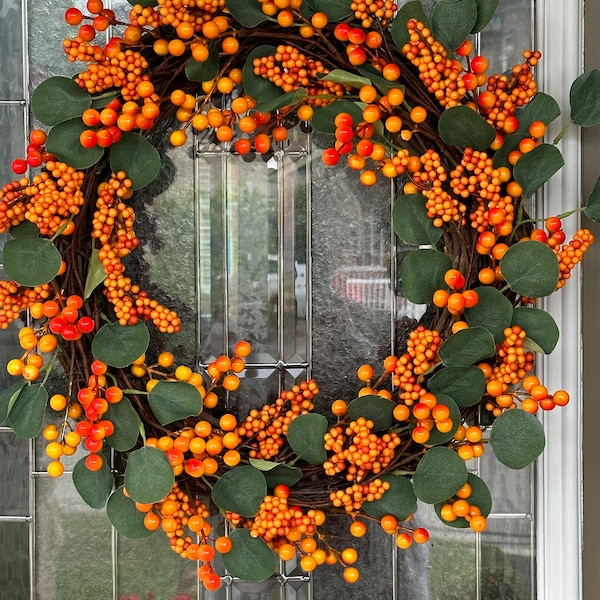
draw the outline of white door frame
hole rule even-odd
[[[552,392],[560,388],[568,390],[571,395],[570,405],[541,416],[546,432],[547,446],[537,465],[537,580],[538,600],[577,600],[582,598],[582,522],[583,508],[582,465],[582,354],[581,331],[581,269],[575,268],[566,286],[547,300],[544,307],[553,315],[561,332],[560,350],[544,358],[541,370],[543,381]],[[537,73],[542,89],[557,100],[563,112],[549,131],[548,140],[552,139],[570,119],[569,94],[571,82],[583,71],[583,0],[536,0],[536,46],[543,54]],[[549,216],[575,208],[581,204],[581,137],[577,127],[571,127],[558,146],[564,157],[566,164],[544,189],[539,199],[541,214]],[[564,223],[568,239],[578,227],[578,219],[572,217]]]

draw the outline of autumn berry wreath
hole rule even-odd
[[[83,65],[76,78],[50,77],[33,90],[31,111],[43,127],[31,131],[26,157],[12,162],[17,177],[0,191],[0,231],[11,233],[3,251],[7,280],[0,281],[0,327],[22,318],[19,336],[22,353],[6,364],[16,383],[0,393],[0,414],[22,438],[45,437],[51,477],[63,474],[62,457],[85,449],[73,472],[74,485],[90,507],[105,507],[112,524],[126,536],[141,537],[161,528],[180,557],[200,561],[199,575],[208,590],[218,589],[221,579],[212,566],[217,551],[230,575],[257,582],[274,574],[278,559],[297,558],[306,572],[324,563],[343,565],[343,578],[351,583],[360,577],[353,548],[339,548],[324,534],[333,515],[347,518],[351,535],[364,536],[367,521],[377,521],[401,548],[428,541],[429,533],[408,523],[419,500],[433,505],[443,523],[483,532],[493,499],[484,481],[467,470],[467,461],[490,450],[507,467],[519,469],[535,461],[545,446],[544,430],[535,413],[569,403],[568,392],[548,390],[533,372],[536,353],[551,353],[560,335],[551,314],[533,305],[561,288],[594,239],[585,228],[566,241],[561,216],[527,216],[528,201],[563,165],[558,138],[545,142],[546,127],[561,114],[555,99],[537,89],[534,72],[541,53],[526,49],[522,62],[505,73],[489,75],[486,57],[474,54],[473,38],[490,22],[499,0],[439,0],[426,8],[417,0],[398,6],[391,0],[149,0],[133,5],[125,24],[99,0],[88,0],[86,12],[69,7],[64,20],[78,30],[63,43],[67,60]],[[179,331],[182,317],[150,296],[126,274],[127,256],[139,247],[132,198],[161,174],[161,157],[148,134],[168,130],[170,144],[181,147],[191,135],[204,135],[238,155],[266,154],[284,144],[296,124],[331,136],[321,159],[330,166],[345,162],[366,187],[385,177],[397,186],[392,225],[402,243],[412,248],[402,263],[403,293],[409,301],[430,307],[406,337],[399,356],[388,356],[380,366],[356,365],[361,387],[355,399],[328,401],[326,415],[315,411],[316,381],[302,381],[245,415],[226,411],[222,393],[236,393],[252,348],[245,340],[207,365],[183,365],[173,353],[149,351],[151,336]],[[570,125],[591,126],[600,123],[600,74],[590,71],[572,83]],[[600,217],[600,194],[595,189],[583,210],[592,220]],[[213,533],[207,517],[220,510],[227,524],[225,536]],[[63,373],[60,391],[48,390],[59,363]],[[45,424],[47,406],[60,416],[60,425]],[[108,29],[119,34],[102,45],[94,41]],[[482,411],[490,416],[485,428],[476,417]]]

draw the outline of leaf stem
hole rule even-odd
[[[563,128],[559,133],[554,139],[553,141],[553,145],[557,145],[558,143],[566,133],[569,127],[572,125],[573,121],[571,119]]]

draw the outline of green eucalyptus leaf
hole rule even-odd
[[[121,140],[110,147],[110,164],[113,172],[124,171],[132,182],[132,189],[137,190],[143,188],[155,179],[160,172],[161,162],[160,154],[148,140],[140,134],[131,132],[122,134]]]
[[[390,81],[385,79],[380,72],[371,65],[366,63],[357,68],[358,72],[364,77],[368,79],[382,94],[386,94],[391,89],[396,88],[400,88],[404,90],[404,86],[397,81]]]
[[[420,249],[407,254],[402,263],[402,284],[405,297],[410,301],[416,304],[426,304],[431,303],[434,292],[445,286],[444,275],[452,266],[452,262],[449,256],[436,250],[428,249]]]
[[[390,484],[390,488],[384,492],[383,496],[378,500],[368,501],[363,504],[363,510],[369,515],[379,520],[386,515],[393,515],[399,522],[404,521],[410,517],[416,509],[417,499],[411,481],[403,475],[386,474],[380,477],[381,480]]]
[[[586,203],[584,210],[585,215],[590,219],[594,221],[600,221],[600,176],[596,181],[596,182],[592,191],[588,197]]]
[[[146,7],[152,7],[157,6],[158,2],[157,0],[126,0],[133,6],[134,6],[138,4],[145,8]]]
[[[111,470],[105,461],[100,469],[96,471],[89,470],[86,465],[86,457],[82,457],[76,464],[73,469],[72,477],[74,485],[79,494],[86,504],[92,508],[97,509],[104,507],[112,491],[114,480]]]
[[[149,393],[148,402],[154,414],[160,423],[164,425],[192,416],[197,416],[202,411],[203,405],[203,399],[198,389],[194,386],[186,382],[180,381],[168,381],[164,380],[158,382]]]
[[[531,124],[536,121],[541,121],[547,125],[556,119],[561,113],[560,107],[553,97],[542,92],[537,92],[530,102],[517,112],[519,124],[518,132],[528,135],[528,131]]]
[[[451,430],[447,432],[441,432],[435,427],[430,431],[430,435],[426,443],[427,446],[437,446],[449,442],[453,437],[461,423],[462,418],[460,410],[456,402],[449,396],[439,392],[436,396],[438,404],[446,405],[450,411],[450,418],[452,421],[453,425]]]
[[[202,82],[209,81],[217,76],[219,69],[219,53],[217,45],[214,41],[208,43],[209,54],[207,60],[202,62],[197,61],[191,57],[186,65],[185,70],[186,77],[189,81]],[[259,12],[262,12],[259,7]],[[263,12],[262,16],[265,16]]]
[[[432,15],[432,28],[434,35],[447,49],[452,51],[459,47],[475,27],[478,19],[477,0],[439,0],[434,7]]]
[[[446,110],[441,114],[438,125],[438,130],[443,141],[449,145],[461,147],[462,148],[469,147],[479,150],[484,150],[489,147],[496,137],[495,129],[482,117],[474,110],[466,106],[461,105],[452,107]]]
[[[106,505],[106,510],[108,518],[113,527],[122,535],[130,539],[140,539],[150,536],[153,532],[145,527],[144,522],[145,514],[137,509],[133,500],[125,496],[123,492],[123,487],[120,487],[111,494]]]
[[[489,330],[492,334],[496,343],[501,343],[504,339],[504,330],[510,326],[513,315],[513,307],[511,303],[505,295],[495,288],[487,286],[481,286],[474,290],[479,296],[478,302],[474,307],[466,309],[463,314],[466,321],[471,327],[482,326]]]
[[[464,485],[468,477],[468,471],[464,460],[460,458],[456,452],[447,447],[437,446],[428,450],[422,457],[416,469],[413,479],[414,491],[418,499],[428,504],[435,504],[443,501],[450,497]]]
[[[313,465],[323,464],[327,460],[327,456],[324,446],[324,436],[328,427],[327,419],[322,415],[315,413],[301,415],[297,417],[290,423],[287,434],[287,440],[292,450],[296,453],[298,457]]]
[[[410,38],[406,25],[411,18],[424,23],[426,27],[429,27],[429,21],[423,9],[422,1],[418,0],[411,0],[402,6],[397,12],[392,22],[391,29],[392,38],[396,46],[401,49],[403,45],[409,42]]]
[[[244,528],[240,528],[232,531],[229,535],[232,545],[231,550],[222,556],[223,563],[226,569],[231,575],[244,581],[253,582],[262,582],[274,574],[277,568],[277,557],[275,553],[262,538],[251,536],[250,531]]]
[[[258,459],[250,458],[249,463],[255,468],[263,472],[268,488],[273,488],[279,484],[284,484],[290,487],[299,481],[303,477],[302,470],[297,467],[290,466],[284,463],[280,463]]]
[[[255,109],[260,112],[268,113],[287,106],[293,106],[299,103],[309,95],[305,88],[301,87],[296,90],[284,94],[275,98],[258,103]]]
[[[442,228],[435,227],[432,220],[427,215],[426,204],[427,200],[422,194],[407,194],[399,197],[395,202],[393,207],[392,220],[395,233],[401,240],[407,244],[416,246],[423,245],[435,245],[441,237],[442,233]]]
[[[495,354],[495,342],[493,337],[489,330],[481,326],[477,326],[460,330],[448,337],[439,348],[438,354],[444,365],[448,367],[453,366],[469,366]]]
[[[18,395],[13,394],[10,400],[8,411],[8,417],[13,430],[17,437],[27,439],[31,439],[37,437],[40,433],[42,429],[48,400],[48,392],[42,384],[34,384],[23,387]]]
[[[513,291],[523,296],[536,298],[547,296],[556,290],[559,278],[559,268],[558,259],[554,253],[546,244],[533,240],[527,240],[510,246],[500,263],[502,273],[507,283]]]
[[[481,32],[490,22],[494,14],[499,3],[499,0],[477,0],[477,17],[476,22],[471,31],[472,34]]]
[[[330,23],[336,23],[341,21],[353,14],[353,10],[351,8],[351,0],[309,0],[312,9],[316,12],[324,12],[327,16]]]
[[[525,343],[526,347],[531,340],[540,350],[546,354],[550,354],[554,349],[558,342],[560,333],[557,324],[551,315],[546,311],[532,307],[516,307],[514,311],[511,325],[518,325],[526,332],[527,336]]]
[[[362,121],[362,110],[358,104],[349,100],[342,99],[333,102],[322,108],[315,110],[311,122],[311,126],[317,131],[325,133],[334,133],[336,128],[335,121],[335,117],[341,113],[347,113],[351,115],[356,124]]]
[[[46,125],[52,126],[71,118],[81,116],[85,110],[92,105],[92,97],[72,79],[59,76],[54,76],[46,79],[36,87],[32,94],[31,101],[32,112],[39,121]]]
[[[123,397],[120,402],[109,404],[104,417],[114,424],[114,432],[105,439],[106,443],[119,452],[124,452],[129,450],[135,446],[139,437],[141,420],[138,414],[127,397]]]
[[[99,146],[91,148],[84,148],[80,142],[80,137],[81,133],[90,128],[82,122],[80,116],[62,121],[54,126],[48,133],[46,144],[46,150],[55,155],[61,161],[79,170],[87,169],[97,163],[102,157],[104,153],[104,149]]]
[[[246,93],[257,102],[265,102],[278,97],[284,94],[283,90],[270,81],[254,74],[254,68],[253,63],[254,59],[275,54],[276,48],[270,45],[261,45],[251,51],[243,67],[243,83]]]
[[[28,220],[25,220],[16,226],[10,227],[9,232],[11,236],[15,239],[20,239],[30,237],[39,237],[40,231],[36,224]]]
[[[337,83],[347,86],[360,89],[362,86],[369,85],[372,83],[370,79],[341,69],[335,69],[319,78],[321,81],[325,81]]]
[[[165,453],[158,449],[150,446],[144,446],[129,454],[125,471],[124,484],[130,497],[134,500],[141,503],[154,503],[163,499],[170,491],[174,481],[173,469]]]
[[[261,471],[250,465],[245,465],[233,468],[220,477],[212,489],[211,498],[218,507],[225,511],[232,511],[244,517],[254,517],[257,513],[267,491],[267,486],[265,477]]]
[[[388,429],[393,423],[393,412],[395,403],[381,396],[373,395],[365,395],[352,400],[347,406],[348,414],[352,420],[356,420],[361,417],[374,422],[373,431],[380,431]]]
[[[103,282],[106,277],[106,273],[103,265],[99,258],[99,250],[96,248],[92,248],[90,258],[88,262],[88,267],[83,299],[86,300],[90,297],[94,290]]]
[[[249,28],[253,28],[268,19],[263,10],[262,12],[260,3],[256,0],[225,0],[225,7],[232,15],[237,22],[244,27]]]
[[[27,383],[25,380],[21,379],[9,387],[1,391],[0,392],[0,425],[8,418],[9,407],[12,408],[14,401],[11,404],[11,399],[16,398]]]
[[[49,239],[35,237],[27,237],[10,240],[5,243],[3,250],[3,264],[6,275],[12,280],[26,287],[33,287],[47,283],[56,277],[61,265],[61,254]]]
[[[518,409],[512,409],[505,412],[495,419],[490,433],[490,445],[497,459],[509,468],[516,469],[521,469],[532,463],[541,453],[545,446],[545,436],[543,426],[538,418],[526,411]]]
[[[523,194],[525,198],[529,197],[545,183],[559,170],[564,166],[564,160],[560,151],[556,146],[542,143],[529,152],[521,156],[514,166],[513,175],[515,179],[523,189]]]
[[[600,124],[600,105],[597,100],[600,96],[600,70],[594,69],[582,74],[573,81],[570,91],[571,119],[575,124],[584,127],[594,126]]]
[[[508,157],[511,152],[515,150],[519,150],[519,146],[522,140],[530,137],[528,133],[515,132],[517,133],[507,135],[502,146],[496,152],[493,159],[493,164],[494,168],[507,167],[512,171],[513,167],[509,162]]]
[[[478,403],[481,399],[485,390],[486,384],[485,376],[482,370],[476,366],[459,366],[455,367],[444,367],[438,370],[431,378],[428,383],[428,388],[434,395],[443,394],[453,399],[456,404],[460,407],[472,406]]]
[[[121,325],[117,322],[103,325],[94,337],[91,350],[94,357],[112,367],[121,368],[127,367],[145,353],[148,347],[150,338],[148,328],[141,321],[134,325]]]
[[[490,491],[487,485],[481,478],[469,472],[467,482],[471,487],[471,494],[468,499],[470,504],[476,506],[480,509],[482,515],[486,517],[490,514],[492,507],[492,499]],[[463,517],[459,517],[450,522],[441,518],[441,511],[446,502],[440,502],[435,505],[435,510],[438,516],[443,523],[451,527],[460,528],[469,528],[469,521]]]

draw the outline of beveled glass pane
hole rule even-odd
[[[532,558],[533,546],[533,523],[528,519],[490,519],[486,530],[481,536],[481,598],[513,598],[523,600],[535,598],[533,590],[534,574],[534,562]]]
[[[67,25],[62,16],[71,5],[84,11],[86,4],[86,0],[49,0],[41,3],[35,0],[27,0],[28,8],[28,40],[30,77],[29,81],[30,91],[50,76],[58,75],[70,77],[87,69],[83,62],[69,62],[64,51],[63,40],[68,37],[75,37],[77,33],[77,28]],[[20,0],[9,0],[18,3]]]
[[[29,440],[18,439],[13,433],[7,431],[0,431],[0,480],[2,484],[0,488],[0,515],[15,516],[29,516],[28,502],[29,498],[29,467],[28,463],[29,447]]]
[[[25,113],[23,107],[18,105],[4,105],[0,104],[0,138],[2,141],[2,151],[4,160],[0,161],[0,180],[3,186],[7,182],[14,180],[15,176],[11,169],[11,162],[15,158],[24,156],[26,139],[25,132],[24,117]]]
[[[23,17],[21,0],[4,0],[0,5],[0,72],[2,76],[0,80],[0,100],[18,100],[24,98],[22,54],[23,49],[22,22]]]
[[[75,598],[112,598],[111,539],[111,527],[104,510],[92,510],[81,500],[69,476],[65,475],[57,480],[44,477],[36,478],[35,547],[35,565],[36,599],[71,600]]]
[[[532,0],[511,0],[499,3],[493,19],[485,29],[485,33],[481,35],[481,52],[489,61],[488,74],[501,73],[515,65],[523,62],[522,52],[527,49],[532,50],[533,41]]]
[[[30,600],[29,539],[29,525],[26,523],[0,522],[0,546],[3,550],[0,562],[0,588],[2,597],[12,600]]]
[[[361,363],[381,360],[390,352],[391,318],[390,314],[392,294],[390,276],[391,254],[390,214],[391,192],[389,181],[382,181],[370,188],[359,185],[357,172],[342,167],[331,169],[315,158],[312,163],[312,290],[313,374],[322,389],[339,397],[353,397],[357,390],[356,369]],[[328,141],[316,138],[315,156],[319,156]]]
[[[138,540],[128,539],[122,536],[118,537],[117,555],[118,567],[118,590],[119,598],[152,598],[152,600],[172,600],[180,595],[184,597],[196,598],[198,586],[197,567],[197,562],[182,558],[171,550],[168,539],[160,529],[149,537]]]
[[[19,344],[18,337],[18,330],[23,326],[22,321],[18,320],[9,325],[8,329],[0,329],[0,360],[2,365],[5,365],[13,358],[21,356],[23,352]],[[8,374],[4,367],[0,371],[0,389],[4,389],[14,384],[18,379]],[[4,271],[0,268],[0,279],[7,279]]]
[[[520,470],[512,470],[501,464],[495,457],[492,451],[486,451],[480,460],[479,467],[480,475],[489,487],[493,500],[492,513],[532,514],[533,509],[533,499],[534,467],[530,466]]]

